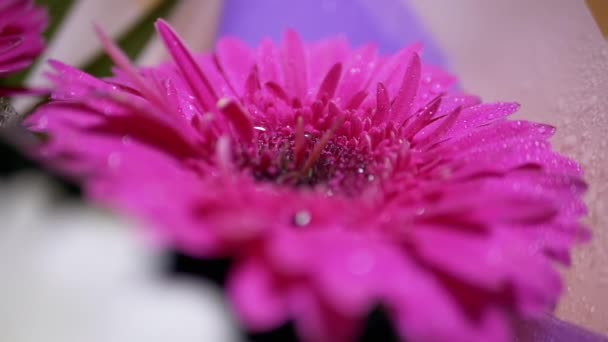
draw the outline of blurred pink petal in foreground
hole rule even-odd
[[[0,78],[22,70],[28,67],[32,62],[40,53],[44,47],[44,42],[41,35],[47,23],[47,15],[44,9],[34,5],[34,1],[30,0],[5,0],[0,3]]]

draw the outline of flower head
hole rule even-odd
[[[163,21],[156,26],[173,60],[155,68],[137,69],[101,34],[102,41],[118,67],[113,78],[101,80],[54,61],[55,73],[50,76],[56,85],[52,101],[39,109],[29,120],[30,129],[50,136],[39,152],[54,166],[83,180],[87,193],[94,199],[145,219],[165,242],[199,257],[229,256],[235,261],[227,287],[238,317],[249,329],[265,331],[292,319],[300,336],[311,341],[337,341],[354,339],[366,314],[378,304],[385,309],[401,335],[409,340],[501,341],[509,338],[510,316],[534,316],[554,307],[560,291],[560,280],[552,262],[568,263],[569,249],[585,232],[577,220],[586,211],[580,197],[585,188],[578,164],[552,151],[548,140],[555,130],[547,125],[506,119],[519,108],[513,103],[481,104],[478,98],[452,90],[454,78],[420,61],[418,45],[406,48],[394,55],[380,56],[371,45],[353,49],[341,38],[305,45],[295,32],[287,32],[279,47],[265,40],[254,50],[233,39],[220,40],[214,54],[192,55]]]
[[[10,0],[1,2],[0,7],[0,78],[27,68],[32,63],[33,59],[39,55],[45,45],[41,35],[47,23],[47,16],[46,11],[42,8],[34,5],[34,1],[30,0]]]

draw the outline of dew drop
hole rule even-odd
[[[312,219],[310,212],[309,212],[305,210],[301,210],[296,213],[294,217],[294,224],[299,227],[305,227],[305,226],[309,225]]]
[[[108,160],[107,161],[108,165],[111,169],[115,169],[120,166],[121,161],[120,156],[118,153],[114,152],[108,156]]]
[[[42,116],[39,120],[37,126],[37,128],[42,129],[46,129],[48,125],[48,117],[46,116]]]
[[[202,119],[207,122],[210,122],[214,120],[215,118],[213,113],[209,112],[204,114],[203,113]]]
[[[124,135],[121,139],[121,143],[124,145],[128,145],[132,143],[133,140],[132,139],[129,135]]]

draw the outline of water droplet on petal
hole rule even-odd
[[[294,217],[294,224],[299,227],[305,227],[305,226],[309,225],[312,219],[310,212],[309,212],[305,210],[301,210],[296,213]]]
[[[121,160],[120,156],[118,153],[114,152],[108,156],[108,160],[107,161],[108,165],[111,169],[115,169],[120,166]]]
[[[128,145],[132,143],[133,142],[132,138],[128,135],[124,135],[121,139],[121,143],[124,145]]]
[[[39,129],[46,129],[48,124],[48,118],[47,116],[43,116],[38,120],[37,127]]]

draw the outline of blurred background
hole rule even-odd
[[[567,278],[566,293],[557,310],[558,317],[599,333],[608,335],[608,203],[608,0],[458,0],[311,0],[305,1],[259,0],[40,0],[36,2],[48,8],[51,20],[46,35],[48,46],[41,59],[28,70],[2,81],[3,86],[24,83],[31,86],[44,86],[45,61],[51,58],[61,60],[99,76],[110,75],[111,62],[102,52],[91,23],[98,23],[138,65],[152,65],[166,59],[165,51],[153,31],[153,21],[162,16],[179,32],[193,51],[210,51],[217,37],[227,35],[236,36],[253,45],[266,35],[278,40],[285,28],[295,28],[307,41],[334,35],[344,35],[355,45],[375,41],[382,52],[389,53],[416,41],[425,45],[423,60],[448,69],[459,77],[462,88],[489,101],[502,100],[519,102],[522,106],[517,117],[548,123],[557,127],[557,136],[552,140],[557,150],[577,160],[583,165],[590,188],[587,198],[589,209],[588,223],[593,228],[594,240],[576,251],[571,269],[565,273]],[[35,166],[3,142],[0,152],[3,179],[7,179]],[[20,112],[25,112],[36,103],[30,99],[15,99],[13,105]],[[78,188],[55,179],[65,186],[63,191],[78,197]],[[1,195],[5,199],[9,190],[3,189]]]

